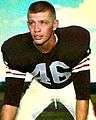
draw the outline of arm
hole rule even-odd
[[[9,105],[5,105],[2,107],[1,116],[1,120],[14,120],[17,112],[17,107]]]
[[[76,103],[76,120],[87,120],[88,111],[89,105],[89,101],[87,100],[77,100]]]
[[[20,100],[22,92],[23,86],[23,80],[22,79],[10,78],[6,78],[6,83],[5,92],[3,104],[4,104],[1,111],[1,119],[0,120],[14,120],[16,115]]]
[[[73,81],[75,89],[76,95],[76,120],[87,120],[89,105],[90,91],[90,71],[83,71],[76,73],[76,74],[74,78],[74,81]]]
[[[18,60],[18,54],[16,57],[16,53],[20,52],[16,50],[18,50],[18,46],[16,41],[16,43],[13,41],[18,39],[14,37],[13,37],[11,38],[4,42],[4,43],[1,48],[1,51],[3,56],[3,60],[5,64],[7,69],[6,70],[6,74],[5,78],[6,82],[4,93],[5,94],[4,96],[3,105],[1,113],[1,120],[14,120],[14,118],[16,115],[17,109],[19,106],[20,100],[22,95],[24,82],[25,77],[25,73],[20,72],[23,70],[21,69],[23,69],[21,64],[17,64],[19,63],[17,62],[21,60]],[[15,45],[15,49],[14,47]]]

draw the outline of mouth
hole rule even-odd
[[[42,38],[43,37],[39,35],[35,35],[34,38],[37,40],[41,40]]]

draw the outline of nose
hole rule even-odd
[[[40,32],[41,30],[41,29],[39,24],[35,24],[34,28],[34,32]]]

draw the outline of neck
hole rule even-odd
[[[57,41],[56,37],[58,37],[54,34],[52,38],[44,43],[43,45],[38,45],[34,43],[35,47],[40,51],[43,53],[46,53],[44,54],[49,53],[53,48],[54,50],[55,45],[56,46]]]

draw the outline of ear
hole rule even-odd
[[[53,25],[53,30],[56,30],[59,25],[59,20],[56,20],[55,18]]]

